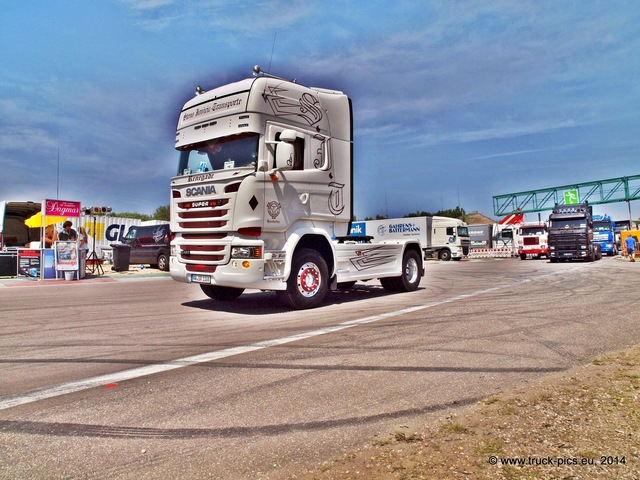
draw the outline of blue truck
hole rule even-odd
[[[616,223],[607,215],[595,215],[592,217],[593,221],[593,238],[592,242],[599,245],[603,254],[607,254],[609,256],[617,255],[618,251],[615,235]]]

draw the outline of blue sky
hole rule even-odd
[[[492,196],[536,189],[640,174],[640,7],[635,1],[499,1],[426,1],[204,0],[55,0],[3,0],[0,11],[0,199],[38,201],[46,197],[80,201],[85,205],[110,205],[116,211],[154,212],[157,207],[169,204],[169,180],[178,166],[173,144],[179,109],[194,93],[196,84],[206,89],[250,76],[253,65],[308,85],[342,90],[354,99],[355,213],[359,219],[384,213],[394,217],[421,210],[434,211],[458,206],[494,217]],[[596,213],[628,212],[625,204],[596,207]],[[632,202],[632,217],[640,217],[640,202]]]

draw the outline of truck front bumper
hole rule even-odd
[[[247,289],[250,288],[266,290],[286,290],[286,280],[282,274],[273,274],[272,264],[270,260],[260,259],[231,259],[228,264],[212,266],[203,266],[179,262],[177,257],[172,256],[170,260],[170,275],[174,280],[185,283],[194,283]]]

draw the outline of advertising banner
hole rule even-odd
[[[59,200],[45,199],[45,215],[47,216],[51,215],[53,216],[76,217],[80,217],[81,213],[81,203],[73,201]]]
[[[79,269],[79,264],[77,242],[73,241],[59,241],[55,242],[56,264],[56,269],[59,271],[74,271]]]
[[[18,277],[40,278],[41,263],[40,250],[24,250],[20,249],[18,252]]]

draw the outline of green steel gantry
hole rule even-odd
[[[496,216],[502,216],[510,214],[538,212],[548,210],[552,210],[555,204],[575,203],[587,201],[592,205],[631,201],[640,199],[640,175],[603,180],[562,186],[516,193],[494,196],[493,198],[494,212]]]

